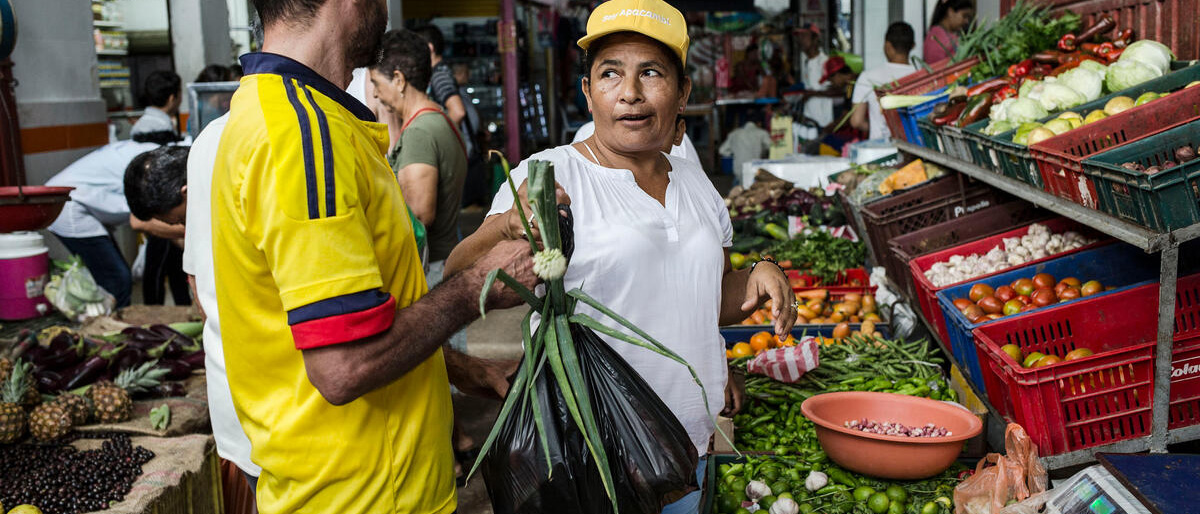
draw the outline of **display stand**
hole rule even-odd
[[[1116,442],[1111,444],[1043,457],[1043,463],[1049,469],[1058,469],[1095,461],[1095,454],[1100,452],[1131,453],[1147,451],[1163,454],[1169,444],[1200,439],[1200,424],[1168,431],[1168,424],[1174,315],[1179,254],[1179,245],[1200,236],[1200,223],[1169,232],[1156,232],[1127,222],[1101,212],[1078,205],[971,163],[939,152],[894,139],[894,144],[903,152],[957,171],[1034,204],[1079,222],[1150,253],[1160,253],[1159,305],[1153,405],[1151,414],[1152,428],[1150,436]],[[999,418],[989,403],[990,417]]]

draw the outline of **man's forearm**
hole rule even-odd
[[[491,248],[501,241],[505,240],[502,229],[504,221],[504,215],[496,215],[485,218],[479,229],[456,245],[447,259],[444,272],[444,276],[451,276],[471,266]]]
[[[723,277],[722,284],[719,322],[721,326],[736,324],[746,319],[747,313],[740,308],[746,294],[746,285],[750,274],[749,270],[739,270],[726,273]]]
[[[358,341],[303,351],[310,380],[330,402],[339,405],[347,403],[369,392],[384,386],[403,376],[430,357],[451,335],[478,317],[478,287],[480,281],[471,273],[461,273],[447,279],[415,303],[397,311],[390,329],[378,335]]]

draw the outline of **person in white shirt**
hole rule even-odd
[[[816,93],[824,92],[828,87],[828,82],[823,78],[828,57],[821,47],[820,31],[816,24],[810,23],[794,31],[802,62],[802,81],[807,92]],[[833,120],[833,106],[832,99],[820,96],[809,96],[805,101],[803,113],[805,117],[814,121],[821,127],[827,127]]]
[[[733,172],[736,177],[741,177],[743,164],[763,157],[769,149],[771,144],[770,133],[751,121],[746,121],[744,125],[730,132],[718,150],[722,156],[733,157]]]
[[[678,143],[672,145],[668,154],[685,159],[699,166],[702,166],[698,153],[690,138],[683,129],[685,123],[680,116],[677,120]],[[595,125],[594,121],[589,121],[580,127],[575,134],[572,143],[578,143],[583,141],[592,136],[595,131]]]
[[[176,120],[181,102],[181,79],[175,72],[160,70],[149,74],[142,85],[142,93],[146,106],[141,116],[131,129],[131,138],[140,141],[150,141],[165,144],[181,141],[176,125]]]
[[[875,93],[874,89],[915,72],[916,68],[909,63],[909,55],[915,44],[913,28],[905,22],[896,22],[890,25],[885,35],[884,50],[887,62],[880,66],[865,70],[858,77],[852,96],[855,106],[851,118],[851,123],[854,128],[868,133],[870,139],[884,139],[891,136]]]
[[[708,414],[723,410],[728,372],[719,325],[742,321],[753,307],[771,298],[776,311],[775,332],[787,335],[795,320],[794,295],[781,268],[765,261],[751,272],[732,270],[728,254],[733,232],[727,208],[703,170],[692,162],[663,152],[676,133],[676,118],[686,105],[691,85],[684,71],[687,47],[686,25],[680,12],[661,0],[614,0],[597,6],[589,18],[587,35],[577,42],[586,52],[582,87],[595,122],[595,133],[584,141],[538,152],[512,170],[514,183],[524,183],[529,160],[552,161],[559,186],[559,203],[569,203],[574,220],[574,253],[563,280],[567,289],[581,287],[605,305],[622,315],[690,363],[707,392],[705,398],[685,367],[655,353],[600,335],[650,386],[681,422],[700,456],[705,455],[714,427]],[[459,244],[447,261],[446,274],[465,269],[496,244],[538,235],[523,233],[515,202],[528,203],[523,191],[518,199],[506,188],[501,188],[482,227]],[[642,32],[635,16],[605,16],[631,6],[669,21]],[[699,506],[698,492],[665,507],[663,514],[697,513]],[[576,312],[597,316],[597,312],[581,303]],[[661,315],[663,306],[669,304],[671,316]]]

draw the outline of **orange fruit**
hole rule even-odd
[[[773,347],[796,346],[796,341],[793,335],[789,334],[786,338],[781,340],[777,336],[772,338]]]
[[[736,343],[730,351],[733,353],[734,358],[753,356],[754,352],[750,344],[744,342]]]
[[[726,350],[726,357],[727,359],[731,359],[735,358],[735,356],[732,350]]]
[[[751,316],[750,318],[753,322],[753,324],[763,324],[766,322],[766,318],[764,315],[762,310],[756,310]]]
[[[757,353],[767,349],[771,347],[772,335],[765,331],[754,334],[751,338],[749,344],[752,350]]]

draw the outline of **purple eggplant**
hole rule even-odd
[[[181,380],[186,378],[191,375],[191,367],[185,362],[178,360],[162,360],[154,367],[161,369],[167,369],[169,373],[164,377],[168,380]]]
[[[35,373],[35,377],[37,384],[37,389],[44,393],[53,393],[61,390],[63,383],[62,376],[57,372],[49,370],[42,370]]]
[[[121,332],[128,337],[125,342],[133,346],[144,349],[149,349],[162,344],[168,339],[157,333],[141,327],[127,327]]]
[[[151,390],[150,395],[154,397],[160,398],[179,397],[186,396],[186,389],[181,382],[163,382]]]
[[[108,367],[109,361],[101,355],[95,355],[63,374],[65,382],[59,390],[72,390],[82,386],[90,384],[103,377]]]
[[[200,350],[187,355],[179,360],[189,365],[193,369],[203,369],[205,366],[205,354],[203,350]]]
[[[113,356],[110,367],[114,372],[118,372],[122,370],[135,368],[150,360],[145,350],[132,346],[127,346],[122,348]]]

